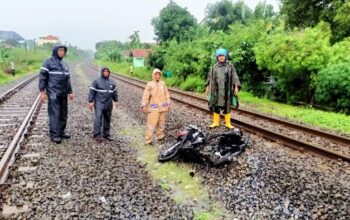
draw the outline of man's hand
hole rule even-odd
[[[207,86],[205,91],[205,95],[208,96],[209,92],[209,86]]]
[[[41,102],[45,102],[45,101],[47,98],[47,96],[45,92],[43,91],[41,91],[40,94],[40,98]]]
[[[68,94],[69,101],[70,99],[71,101],[74,100],[74,94]]]
[[[239,93],[238,86],[236,84],[234,91],[234,95],[237,96],[238,96],[238,91]]]
[[[168,111],[170,112],[174,109],[174,105],[172,101],[169,106]]]
[[[89,109],[92,111],[94,108],[94,102],[92,102],[88,104]]]
[[[115,108],[118,109],[120,105],[120,103],[118,102],[114,102]]]
[[[146,106],[142,106],[141,109],[143,113],[149,113],[147,111],[147,107]]]

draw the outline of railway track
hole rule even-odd
[[[302,152],[307,151],[317,155],[321,155],[333,159],[339,159],[350,162],[350,138],[343,136],[323,131],[280,119],[268,116],[258,113],[242,109],[234,110],[240,115],[240,119],[236,117],[232,119],[233,124],[251,133],[258,134],[265,138],[283,145],[289,147],[302,151]],[[172,99],[178,102],[208,113],[207,104],[207,100],[203,97],[178,90],[178,89],[169,88]],[[145,81],[123,76],[119,74],[114,74],[113,77],[123,82],[143,89],[146,83]],[[264,128],[263,123],[272,123],[278,127],[277,131]],[[98,71],[96,66],[88,64],[88,67],[97,71]],[[301,138],[301,136],[306,136],[306,138]],[[298,133],[298,134],[290,135],[293,133]],[[314,139],[317,140],[315,143]]]
[[[71,118],[68,128],[73,137],[58,146],[50,142],[48,135],[48,121],[46,104],[36,110],[32,117],[36,123],[31,122],[26,135],[20,146],[20,153],[14,154],[15,162],[11,167],[8,178],[5,185],[0,185],[0,219],[158,219],[162,218],[193,219],[193,212],[190,206],[180,206],[174,203],[167,194],[163,193],[161,188],[153,182],[142,164],[138,163],[136,157],[134,149],[121,140],[97,142],[91,138],[91,126],[93,122],[90,111],[86,108],[86,82],[83,74],[72,74],[72,82],[74,91],[77,96],[74,102],[70,106]]]
[[[14,163],[16,154],[19,150],[21,143],[24,139],[30,125],[31,125],[36,113],[41,107],[37,90],[37,80],[38,75],[35,75],[22,82],[0,95],[0,167],[0,184],[6,183],[7,178],[10,166]]]

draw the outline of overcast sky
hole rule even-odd
[[[114,39],[124,41],[136,30],[140,31],[141,40],[145,42],[153,42],[154,34],[153,28],[151,24],[151,19],[159,15],[159,11],[166,6],[169,0],[58,0],[1,0],[0,15],[0,30],[12,31],[16,31],[26,39],[32,39],[51,34],[59,36],[63,42],[69,42],[84,49],[93,49],[96,42],[104,40],[109,40]],[[185,7],[200,21],[204,18],[205,9],[208,3],[216,3],[219,0],[175,0],[180,6]],[[260,0],[245,0],[246,4],[253,9]],[[266,0],[266,2],[272,4],[276,10],[278,7],[278,0]]]

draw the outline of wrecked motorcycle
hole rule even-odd
[[[162,162],[168,161],[178,156],[192,160],[206,162],[216,166],[232,162],[235,158],[245,150],[249,141],[249,136],[244,136],[241,130],[237,128],[224,132],[207,136],[195,125],[187,125],[185,129],[177,134],[176,140],[159,153],[158,160]]]

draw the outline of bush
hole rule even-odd
[[[183,81],[182,79],[176,76],[174,78],[174,76],[170,78],[168,78],[165,80],[167,85],[171,87],[176,87],[180,86],[180,85]]]
[[[165,64],[164,63],[164,56],[166,52],[166,50],[165,49],[161,47],[157,47],[152,51],[151,52],[146,60],[147,65],[152,67],[157,68],[161,70],[163,69]]]
[[[137,67],[133,69],[135,70],[134,71],[133,76],[140,79],[148,81],[149,80],[151,80],[152,76],[152,71],[154,71],[145,67]]]
[[[277,85],[279,90],[289,102],[298,101],[312,102],[314,87],[313,82],[317,72],[325,67],[329,59],[329,50],[330,48],[329,41],[331,34],[329,24],[322,22],[313,28],[307,28],[304,30],[296,30],[290,33],[284,32],[272,34],[267,37],[255,45],[254,50],[256,58],[256,62],[260,69],[266,68],[268,71],[272,72],[277,80]]]
[[[350,63],[350,55],[349,51],[350,45],[350,38],[347,38],[342,41],[335,44],[331,47],[329,59],[328,64],[349,63]]]
[[[198,41],[192,42],[185,42],[179,43],[172,41],[169,45],[166,53],[164,57],[165,63],[165,69],[172,70],[173,74],[186,80],[187,77],[191,75],[199,75],[206,76],[209,69],[210,63],[210,53],[204,49],[202,44]]]
[[[188,91],[203,92],[205,89],[205,81],[201,78],[197,76],[189,76],[182,84],[181,82],[180,88],[183,90]]]
[[[11,58],[10,53],[9,51],[11,50],[4,48],[0,47],[0,67],[3,67],[9,63]]]
[[[350,113],[350,63],[341,63],[339,64],[329,65],[328,67],[320,71],[318,75],[315,83],[316,91],[316,101],[321,104],[328,106],[333,107],[338,110],[342,111],[346,113]]]

